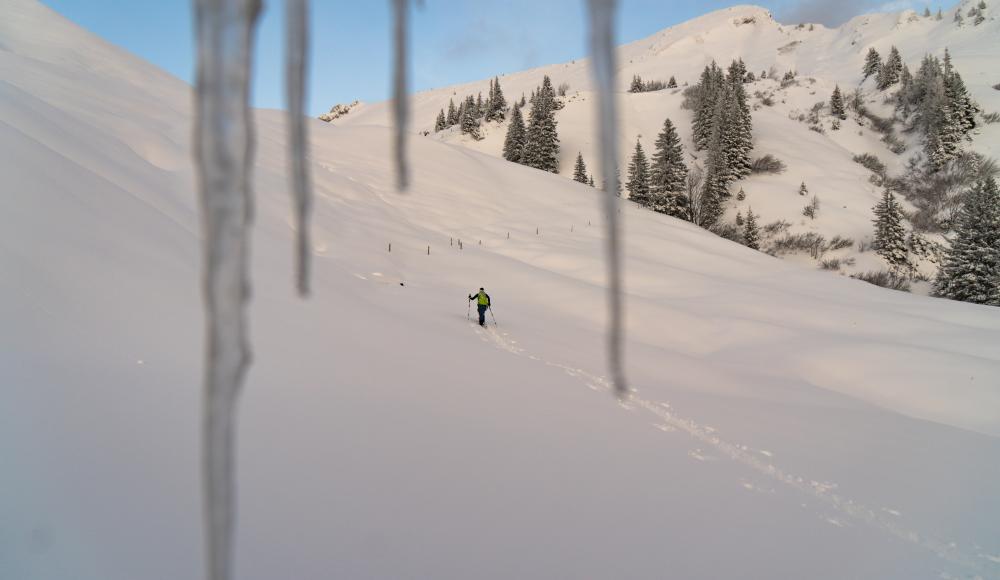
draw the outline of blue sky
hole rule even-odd
[[[412,34],[412,90],[423,90],[578,58],[586,54],[584,0],[423,0],[423,6],[414,10]],[[334,104],[358,99],[373,101],[388,99],[391,59],[389,40],[389,2],[385,0],[312,0],[313,38],[308,111],[316,115]],[[131,0],[42,0],[45,4],[107,40],[125,48],[190,82],[194,71],[191,23],[191,2],[184,0],[141,1]],[[720,0],[620,0],[618,42],[633,41],[706,12],[739,3]],[[279,0],[265,0],[265,11],[259,29],[255,77],[254,104],[259,107],[282,108],[283,3]],[[859,13],[880,9],[884,0],[763,0],[755,2],[769,9],[783,22],[811,21],[835,25]],[[908,5],[923,5],[924,0],[891,1],[891,9],[898,10]]]

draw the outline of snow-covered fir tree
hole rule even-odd
[[[761,243],[759,227],[757,223],[757,216],[752,212],[752,208],[749,208],[745,221],[743,233],[743,244],[749,248],[756,250],[760,250],[760,243]]]
[[[959,26],[962,26],[964,23],[964,18],[961,9],[960,5],[956,10],[954,18],[954,22]]]
[[[477,140],[481,139],[479,128],[480,124],[475,99],[470,95],[466,97],[461,113],[460,126],[462,133],[467,134]]]
[[[895,84],[899,81],[903,65],[901,55],[896,47],[892,46],[889,54],[879,71],[876,81],[878,89],[884,90]]]
[[[640,142],[637,140],[635,149],[628,167],[628,176],[626,187],[631,200],[645,207],[651,207],[650,185],[649,181],[650,171],[648,161]]]
[[[910,129],[919,129],[923,134],[925,156],[931,169],[936,172],[961,153],[963,140],[967,138],[977,126],[978,105],[972,100],[958,71],[952,65],[950,53],[946,50],[943,62],[930,55],[925,56],[917,73],[900,91],[897,97],[897,109],[907,121]]]
[[[835,118],[842,120],[846,120],[847,118],[846,112],[842,95],[838,85],[836,85],[829,101],[831,113]]]
[[[931,13],[929,7],[930,6],[925,7],[924,16],[924,17],[929,18],[930,18],[932,14]]]
[[[883,258],[895,272],[901,271],[908,265],[908,256],[906,240],[906,230],[904,224],[904,215],[901,207],[895,196],[890,189],[886,188],[880,201],[873,209],[875,216],[875,234],[873,246],[877,254]]]
[[[587,182],[590,187],[595,187],[595,184],[592,173],[588,178],[588,182]]]
[[[653,209],[672,216],[684,219],[688,218],[687,198],[684,192],[686,178],[688,171],[683,158],[683,148],[680,138],[672,122],[669,118],[664,121],[663,127],[656,140],[650,170],[650,186]]]
[[[447,122],[444,111],[445,110],[441,109],[436,119],[434,130],[435,132],[439,132],[447,127]]]
[[[716,110],[716,102],[725,80],[723,72],[714,61],[710,65],[706,66],[701,74],[699,82],[692,90],[694,107],[694,112],[692,124],[693,138],[696,150],[703,150],[708,148],[712,135]]]
[[[485,112],[484,103],[482,98],[482,94],[480,91],[475,101],[475,116],[478,120],[483,117]]]
[[[667,88],[677,88],[678,85],[676,80],[674,76],[671,76],[667,84]]]
[[[581,153],[579,151],[574,167],[573,179],[578,182],[586,184],[588,183],[587,169]]]
[[[459,114],[457,108],[455,107],[454,100],[450,98],[447,112],[446,119],[448,128],[455,125],[459,122]]]
[[[809,194],[808,189],[804,181],[801,184],[798,192],[800,196],[805,196]]]
[[[629,92],[634,93],[640,93],[644,91],[644,85],[642,80],[639,75],[634,75],[630,84]]]
[[[870,77],[878,75],[882,67],[882,61],[880,56],[876,49],[873,47],[868,51],[863,69],[863,80],[866,80]]]
[[[974,303],[1000,306],[1000,190],[993,176],[976,183],[965,195],[962,206],[957,217],[954,236],[946,252],[934,286],[935,294],[942,297]]]
[[[529,166],[549,172],[558,173],[559,140],[557,135],[554,104],[555,94],[550,78],[546,75],[543,80],[542,87],[535,93],[530,114],[522,163]]]
[[[508,127],[503,149],[503,157],[510,162],[523,163],[523,155],[526,139],[526,131],[520,106],[515,105],[512,110],[511,117]]]
[[[489,105],[486,115],[486,121],[504,121],[506,116],[507,104],[498,77],[495,77],[491,84],[491,89],[488,101]]]
[[[732,90],[726,94],[729,99],[730,117],[734,124],[726,151],[729,163],[734,179],[739,179],[751,175],[752,129],[752,119],[744,84],[744,80],[747,74],[745,65],[741,58],[730,65],[727,81]]]

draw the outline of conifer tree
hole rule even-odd
[[[935,294],[942,297],[974,303],[1000,306],[1000,190],[993,176],[974,184],[970,191],[966,193],[956,221],[955,234],[946,253],[935,283]]]
[[[523,154],[526,137],[526,131],[520,107],[515,105],[512,111],[503,149],[503,156],[506,160],[518,163],[523,163]]]
[[[939,8],[936,14],[935,19],[935,20],[939,21],[943,20],[943,13],[941,8]]]
[[[961,12],[961,5],[956,10],[954,18],[954,22],[959,26],[962,26],[964,23],[964,18]]]
[[[904,219],[902,208],[889,188],[886,188],[880,201],[874,208],[875,220],[875,236],[873,246],[876,251],[890,266],[895,271],[900,271],[907,265],[908,261],[906,239],[906,231],[903,223]]]
[[[588,179],[588,185],[591,187],[595,187],[594,178],[593,180],[593,175],[591,174]]]
[[[804,196],[808,195],[808,190],[806,185],[803,181],[800,186],[799,193],[800,196]]]
[[[760,250],[760,231],[757,222],[757,218],[750,207],[748,211],[745,221],[743,233],[744,245],[755,250]]]
[[[882,65],[881,57],[874,47],[871,47],[866,56],[866,60],[863,69],[863,80],[866,80],[872,76],[878,75]]]
[[[545,171],[558,173],[558,162],[559,142],[556,127],[554,103],[555,95],[550,78],[546,75],[543,80],[542,87],[535,93],[535,97],[529,117],[529,123],[527,129],[523,160],[523,164]]]
[[[656,141],[650,171],[650,186],[653,209],[682,219],[688,215],[687,198],[684,194],[685,181],[688,171],[683,158],[683,147],[673,123],[667,118]]]
[[[635,149],[628,168],[628,180],[626,186],[630,199],[645,207],[651,207],[651,201],[649,179],[649,164],[640,142],[637,140]]]
[[[491,83],[491,93],[488,100],[489,105],[486,117],[486,121],[502,121],[505,119],[507,104],[497,76]]]
[[[573,179],[578,182],[586,184],[588,181],[588,177],[585,163],[581,153],[578,152],[578,156],[575,163]]]
[[[639,75],[633,75],[633,77],[630,85],[629,92],[634,93],[640,93],[644,91],[644,85],[642,80]]]
[[[706,66],[702,73],[698,84],[695,88],[697,96],[692,126],[695,150],[703,150],[708,147],[712,136],[716,111],[716,103],[724,81],[724,76],[721,70],[713,60],[710,66]]]
[[[450,98],[446,118],[448,127],[452,126],[458,123],[459,119],[459,115],[457,110],[454,104],[454,100]]]
[[[671,76],[667,84],[667,88],[677,88],[677,82],[674,76]]]
[[[481,92],[479,92],[477,98],[475,102],[475,117],[478,119],[483,117],[485,110]]]
[[[831,95],[830,104],[831,114],[838,119],[845,120],[847,119],[845,108],[842,95],[838,84]]]
[[[729,73],[727,80],[731,88],[725,95],[731,101],[728,103],[730,120],[728,122],[733,124],[726,153],[732,172],[733,179],[739,179],[751,175],[752,127],[752,120],[743,80],[746,76],[746,67],[740,58],[730,66]]]
[[[928,18],[931,17],[931,13],[928,5],[926,8],[925,6],[924,17]]]
[[[435,123],[434,131],[439,132],[447,127],[447,122],[445,116],[444,110],[441,109]]]
[[[470,95],[466,97],[460,122],[461,132],[467,134],[477,140],[481,139],[479,128],[480,126],[475,99]]]
[[[897,83],[899,80],[903,65],[900,53],[896,47],[892,46],[890,53],[880,70],[877,79],[877,86],[880,90],[884,90]]]

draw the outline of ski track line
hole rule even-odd
[[[618,401],[619,406],[628,411],[643,409],[655,416],[654,427],[666,433],[682,431],[728,458],[793,489],[809,495],[838,512],[855,520],[860,521],[906,542],[930,551],[946,561],[978,571],[982,570],[981,560],[1000,565],[1000,558],[995,559],[985,554],[978,554],[978,558],[959,550],[956,543],[918,532],[881,516],[880,511],[833,492],[837,487],[836,483],[823,482],[803,477],[775,466],[770,460],[774,453],[730,442],[719,436],[714,428],[677,415],[670,404],[639,397],[637,388],[631,388],[629,399]],[[569,376],[581,379],[591,390],[612,393],[614,387],[609,380],[580,369],[546,360],[531,354],[494,327],[475,329],[481,340],[509,353],[527,358],[561,370]],[[689,451],[689,456],[699,461],[715,460],[700,448]],[[845,526],[845,522],[832,518],[823,518],[828,522],[839,527]],[[898,518],[898,512],[883,507],[881,511]]]

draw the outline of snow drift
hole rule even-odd
[[[598,192],[588,187],[436,140],[413,138],[411,192],[396,194],[387,128],[311,125],[315,186],[313,299],[298,301],[292,282],[293,211],[286,190],[284,116],[259,110],[251,322],[254,358],[240,413],[237,578],[712,578],[716,577],[917,578],[1000,575],[1000,353],[1000,316],[995,309],[907,295],[807,270],[735,245],[681,222],[629,207],[623,210],[628,327],[626,359],[635,394],[618,405],[603,374],[604,276]],[[201,567],[198,470],[201,328],[197,207],[190,163],[190,87],[95,38],[31,0],[2,0],[0,27],[0,270],[0,465],[0,578],[98,580],[196,577]],[[482,331],[468,322],[467,294],[481,285],[492,294],[498,326]]]

